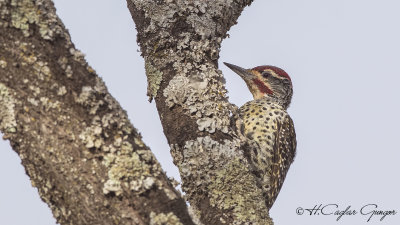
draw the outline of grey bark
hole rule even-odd
[[[55,13],[51,0],[0,0],[0,129],[19,155],[33,185],[38,188],[41,198],[49,205],[59,224],[194,224],[188,214],[185,202],[172,185],[149,149],[143,142],[138,132],[128,120],[125,112],[107,90],[103,82],[86,62],[82,53],[75,49],[65,28]],[[203,224],[272,224],[264,199],[242,150],[245,143],[236,133],[236,127],[231,115],[236,113],[236,108],[228,102],[223,77],[217,66],[221,42],[244,8],[253,1],[221,0],[174,0],[126,0],[138,30],[138,41],[145,61],[149,97],[155,99],[166,137],[170,145],[174,163],[178,166],[183,182],[183,189],[196,215]]]

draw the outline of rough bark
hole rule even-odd
[[[272,224],[261,190],[257,185],[257,179],[253,174],[242,150],[245,144],[237,135],[231,116],[236,113],[235,107],[228,102],[224,85],[224,79],[217,63],[222,40],[227,36],[227,32],[236,21],[243,9],[253,1],[250,0],[126,0],[138,31],[138,40],[145,62],[149,97],[155,99],[164,131],[171,148],[171,153],[182,177],[182,187],[196,215],[203,224]]]
[[[0,0],[0,129],[13,148],[22,159],[22,163],[34,186],[38,188],[40,196],[50,207],[59,224],[193,224],[188,214],[185,202],[171,184],[150,150],[142,141],[140,135],[128,120],[126,113],[110,94],[102,81],[85,61],[82,53],[75,49],[65,28],[55,13],[53,3],[49,0]]]

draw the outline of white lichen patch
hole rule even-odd
[[[134,140],[135,144],[141,147],[144,147],[145,145],[141,139],[139,138],[134,138]]]
[[[175,76],[164,90],[164,95],[166,98],[166,103],[169,107],[173,107],[176,104],[180,105],[187,110],[188,114],[196,118],[197,119],[198,129],[201,131],[206,131],[213,134],[217,129],[227,134],[230,124],[229,115],[230,105],[228,102],[222,101],[215,101],[221,97],[216,95],[220,90],[218,89],[225,90],[219,86],[215,79],[218,75],[213,72],[213,70],[210,70],[195,76],[188,77],[181,75]]]
[[[22,59],[21,65],[26,66],[26,65],[30,65],[34,64],[37,60],[37,59],[36,55],[32,52],[31,53],[30,49],[34,49],[36,47],[32,44],[30,44],[23,42],[22,43],[16,42],[17,46],[19,44],[19,50],[21,50],[20,54],[20,58]]]
[[[177,145],[171,145],[171,154],[173,154],[174,161],[180,164],[179,168],[181,168],[181,176],[186,177],[193,175],[193,172],[198,173],[197,176],[201,176],[204,169],[215,164],[209,161],[212,160],[215,162],[222,162],[229,158],[233,158],[242,154],[239,152],[234,150],[240,146],[239,140],[234,142],[225,140],[223,144],[220,143],[214,140],[209,136],[204,137],[199,137],[195,140],[191,140],[186,142],[184,147],[181,151],[177,149]],[[204,182],[208,182],[206,178]]]
[[[7,67],[7,62],[4,60],[0,60],[0,68],[1,68],[3,69]]]
[[[65,75],[69,78],[71,78],[73,74],[73,73],[72,69],[70,65],[67,65],[65,71]]]
[[[183,225],[177,216],[171,212],[167,214],[161,213],[158,214],[154,212],[151,212],[150,215],[150,225]]]
[[[201,216],[201,211],[197,209],[194,205],[190,205],[189,207],[188,205],[188,212],[190,216],[191,217],[193,222],[197,225],[204,225],[203,222],[202,224],[199,218],[201,217],[200,214]]]
[[[234,151],[239,147],[239,142],[235,142],[227,141],[223,144],[213,140],[209,135],[205,137],[200,137],[195,140],[187,141],[183,149],[179,149],[178,145],[171,145],[171,153],[174,159],[174,163],[178,166],[183,182],[182,190],[186,193],[189,199],[192,198],[192,194],[196,189],[200,188],[200,189],[208,192],[210,183],[214,174],[215,166],[224,166],[228,159],[232,159],[241,155],[240,151]],[[190,178],[190,181],[185,179]]]
[[[215,131],[216,125],[215,123],[216,121],[210,118],[201,118],[196,121],[198,125],[199,130],[202,131],[207,131],[211,133],[214,133]]]
[[[34,95],[34,96],[38,96],[41,92],[40,88],[36,86],[32,85],[29,85],[29,90],[31,90]]]
[[[92,126],[87,127],[79,136],[79,137],[87,149],[94,148],[99,149],[104,143],[102,136],[101,138],[102,131],[102,127],[99,121],[99,117],[96,116],[93,120],[92,125]]]
[[[35,106],[38,106],[39,105],[39,101],[33,98],[29,98],[28,96],[27,100],[28,102]]]
[[[89,86],[83,86],[81,92],[77,98],[75,98],[75,101],[80,104],[91,107],[89,109],[89,114],[94,115],[95,115],[97,111],[100,106],[104,105],[104,101],[102,100],[97,100],[96,96],[95,94],[100,92]]]
[[[62,96],[66,94],[67,92],[66,87],[64,86],[62,86],[58,89],[57,94],[57,95]]]
[[[47,62],[37,61],[37,62],[33,64],[33,68],[35,73],[38,77],[40,80],[44,80],[48,81],[51,76],[51,71],[49,67],[46,65],[48,64]]]
[[[176,194],[171,190],[167,188],[163,188],[164,192],[169,199],[172,200],[176,199],[178,198],[177,194]]]
[[[147,177],[143,180],[139,179],[138,180],[134,180],[130,182],[130,186],[131,190],[135,191],[140,193],[146,190],[148,190],[152,188],[155,183],[155,179],[152,177]]]
[[[104,183],[103,189],[103,193],[105,194],[114,193],[118,196],[122,194],[122,190],[121,183],[119,180],[109,179]]]
[[[40,101],[45,110],[48,111],[51,109],[60,109],[60,107],[61,103],[59,101],[55,100],[55,101],[50,99],[47,97],[40,97],[39,101]]]
[[[69,51],[72,56],[73,56],[74,60],[78,62],[82,65],[85,65],[86,63],[85,56],[84,52],[83,54],[80,50],[74,48],[70,48]]]
[[[28,37],[33,33],[31,27],[35,25],[38,27],[39,33],[42,38],[46,40],[53,40],[56,33],[57,34],[64,34],[61,27],[56,15],[54,11],[49,11],[49,7],[44,6],[46,5],[45,1],[41,0],[12,0],[11,3],[12,6],[10,11],[11,17],[11,26],[21,30],[24,36]]]
[[[57,61],[57,62],[59,65],[64,71],[65,75],[69,78],[71,78],[73,74],[73,73],[72,69],[70,65],[68,65],[68,60],[67,58],[63,56],[64,57],[60,57]]]
[[[149,97],[149,101],[150,101],[155,97],[157,96],[157,92],[159,88],[159,86],[162,80],[162,77],[163,73],[153,66],[147,61],[146,60],[145,66],[146,74],[148,82],[147,93],[147,94]]]
[[[16,131],[17,124],[16,120],[15,115],[16,114],[14,110],[16,101],[12,95],[10,91],[7,86],[6,86],[2,83],[0,83],[0,130],[4,133],[15,133]]]
[[[93,93],[93,88],[89,86],[83,86],[82,89],[81,94],[80,92],[78,99],[77,97],[76,102],[82,104],[89,100],[89,99]]]

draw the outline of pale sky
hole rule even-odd
[[[400,149],[398,145],[400,121],[400,2],[396,0],[340,0],[332,1],[310,0],[256,0],[251,6],[245,9],[237,24],[229,31],[230,37],[223,42],[220,61],[220,68],[225,76],[231,102],[239,106],[252,99],[242,79],[221,63],[227,62],[247,68],[265,64],[278,66],[286,70],[293,80],[294,94],[291,106],[288,110],[294,121],[298,140],[297,155],[271,213],[276,225],[351,225],[374,224],[391,225],[400,224],[400,190],[399,171]],[[179,179],[178,171],[173,164],[154,103],[147,102],[143,60],[140,56],[136,42],[136,30],[124,0],[117,1],[105,0],[55,0],[57,12],[69,30],[76,47],[85,53],[89,63],[105,81],[111,93],[127,111],[132,123],[142,133],[144,141],[152,150],[168,175]],[[6,141],[0,141],[0,225],[54,225],[55,221],[47,205],[40,200],[36,189],[32,188],[18,157]],[[342,211],[349,206],[358,212],[353,216],[344,216],[338,221],[335,215],[297,215],[295,210],[300,207],[307,209],[322,204],[337,204]],[[397,214],[380,220],[380,216],[374,216],[367,222],[369,215],[360,215],[360,209],[366,204],[377,204],[379,210],[396,210]],[[327,212],[335,212],[331,206]]]

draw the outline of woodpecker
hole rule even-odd
[[[250,69],[246,69],[227,63],[223,63],[240,76],[244,80],[253,96],[254,100],[248,102],[239,108],[239,116],[243,122],[239,129],[241,133],[248,141],[249,147],[245,149],[245,154],[251,166],[254,173],[258,178],[258,184],[262,189],[268,209],[270,209],[275,201],[279,193],[289,168],[294,159],[296,152],[296,136],[292,119],[286,111],[290,104],[293,92],[291,79],[285,71],[275,66],[260,66]]]

